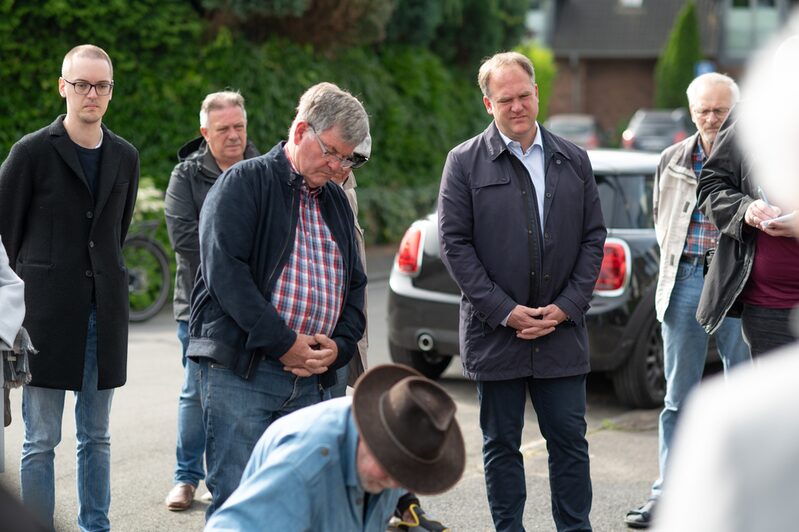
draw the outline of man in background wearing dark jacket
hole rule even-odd
[[[460,350],[465,376],[477,382],[487,494],[495,528],[500,531],[523,531],[523,513],[526,497],[524,465],[520,450],[526,400],[529,393],[549,454],[549,472],[553,516],[557,530],[584,531],[591,529],[589,517],[592,498],[585,416],[586,400],[586,376],[590,369],[585,317],[601,265],[606,232],[591,164],[584,150],[544,129],[537,123],[538,93],[533,65],[525,55],[513,52],[497,54],[483,63],[478,76],[484,104],[493,121],[484,132],[450,151],[442,175],[439,199],[439,228],[442,259],[462,292],[460,308]]]
[[[22,138],[14,145],[0,170],[0,231],[12,266],[25,283],[26,318],[23,324],[39,352],[30,362],[32,380],[23,390],[22,413],[25,429],[20,471],[23,501],[44,524],[52,528],[55,503],[54,449],[60,443],[65,391],[74,390],[77,440],[77,493],[79,501],[78,524],[81,530],[109,530],[110,476],[111,465],[109,420],[114,388],[126,384],[128,325],[128,280],[121,251],[134,210],[139,178],[139,157],[136,149],[101,123],[114,92],[113,65],[107,53],[94,45],[80,45],[65,54],[58,83],[59,95],[66,100],[66,113],[47,126]]]
[[[321,401],[323,390],[336,383],[335,371],[349,362],[365,329],[363,306],[366,282],[354,234],[353,215],[343,190],[329,180],[343,167],[353,167],[355,147],[369,134],[368,118],[360,101],[331,83],[311,87],[301,98],[287,140],[279,143],[265,155],[244,161],[224,171],[210,191],[200,216],[200,270],[191,299],[189,356],[199,361],[206,443],[207,483],[213,497],[207,512],[208,518],[237,487],[255,443],[274,420],[295,410]]]
[[[203,455],[205,440],[198,380],[198,365],[186,357],[188,341],[189,301],[200,259],[199,248],[199,220],[201,207],[209,190],[221,173],[237,162],[259,155],[257,149],[247,138],[247,120],[244,98],[238,92],[225,91],[208,94],[202,102],[199,116],[201,136],[185,144],[178,152],[179,162],[172,172],[166,194],[165,213],[169,237],[176,254],[177,267],[173,303],[174,316],[177,322],[177,335],[182,347],[182,363],[184,367],[184,379],[179,400],[176,457],[177,464],[174,475],[174,486],[165,499],[168,510],[177,511],[188,509],[192,504],[198,483],[205,478]]]

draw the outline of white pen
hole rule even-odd
[[[764,191],[762,188],[758,186],[757,188],[758,194],[764,203],[765,203],[770,206],[770,204]]]

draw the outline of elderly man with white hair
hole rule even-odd
[[[625,522],[630,528],[648,528],[663,487],[671,443],[683,404],[689,393],[702,379],[710,335],[696,322],[695,315],[703,288],[705,256],[715,247],[719,237],[719,231],[698,208],[696,194],[700,174],[707,157],[713,148],[719,128],[739,98],[739,87],[730,77],[717,73],[706,73],[693,80],[686,90],[692,120],[698,129],[696,134],[664,150],[655,176],[653,209],[657,239],[660,249],[660,266],[655,298],[656,316],[662,323],[666,393],[659,421],[659,457],[660,475],[653,485],[647,503],[626,513]],[[749,351],[742,338],[740,319],[727,317],[713,335],[726,371],[739,363],[750,360]]]

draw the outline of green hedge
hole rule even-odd
[[[0,134],[0,160],[4,159],[13,143],[25,134],[48,124],[66,108],[56,89],[62,56],[75,45],[91,41],[107,50],[114,61],[115,90],[104,123],[139,148],[142,176],[151,177],[158,188],[165,189],[179,146],[198,134],[198,108],[205,94],[226,88],[239,89],[247,100],[249,136],[263,152],[285,137],[299,96],[310,84],[331,80],[361,98],[370,116],[373,140],[373,160],[358,172],[363,220],[370,242],[396,241],[410,221],[432,209],[445,156],[452,147],[482,130],[489,123],[476,82],[477,63],[468,73],[449,66],[428,49],[399,44],[339,49],[334,53],[276,38],[252,44],[223,27],[213,31],[188,2],[171,0],[105,1],[30,0],[25,2],[0,1],[0,81],[6,89],[0,93]]]

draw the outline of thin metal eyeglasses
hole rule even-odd
[[[100,96],[105,96],[110,94],[113,88],[114,84],[113,82],[108,82],[104,81],[94,84],[84,81],[70,81],[65,78],[61,78],[67,83],[73,86],[76,94],[81,95],[88,95],[92,88],[94,88],[97,95]]]
[[[715,115],[716,118],[722,118],[728,114],[731,108],[715,108],[707,109],[701,108],[697,108],[693,110],[698,117],[704,118],[708,117],[711,113]]]
[[[368,160],[368,158],[362,155],[354,153],[348,157],[342,157],[328,149],[317,133],[314,127],[309,125],[310,128],[317,140],[324,157],[338,162],[342,168],[349,168],[356,169],[364,165]]]

